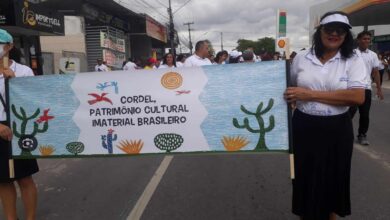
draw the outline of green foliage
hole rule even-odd
[[[167,154],[168,153],[180,147],[184,140],[181,135],[176,134],[172,133],[164,133],[162,134],[158,134],[154,139],[155,146],[161,150],[166,150]]]
[[[208,40],[207,39],[205,40],[209,45],[209,54],[213,55],[217,54],[215,52],[215,48],[214,50],[212,43]]]
[[[233,124],[236,128],[243,129],[247,129],[249,132],[254,133],[259,133],[259,140],[256,146],[255,150],[258,150],[267,149],[267,147],[265,141],[265,135],[266,133],[272,131],[275,126],[275,120],[273,115],[272,114],[269,118],[269,126],[265,128],[265,124],[262,115],[266,114],[267,113],[272,109],[274,102],[275,101],[271,98],[268,103],[268,105],[263,111],[263,102],[261,102],[258,106],[255,113],[248,110],[242,105],[241,106],[241,111],[248,115],[254,116],[258,122],[259,128],[257,129],[252,128],[249,123],[249,118],[245,117],[242,125],[239,124],[237,119],[233,117]]]
[[[240,51],[245,51],[248,47],[252,47],[254,50],[255,54],[260,54],[264,52],[273,53],[275,52],[275,38],[265,37],[260,39],[259,39],[256,41],[249,40],[245,39],[239,39],[237,42],[238,46],[235,48]]]
[[[84,144],[81,142],[71,142],[66,145],[66,149],[69,150],[67,151],[75,155],[82,153],[84,150]]]

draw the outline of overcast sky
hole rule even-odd
[[[221,0],[171,0],[174,13],[174,19],[175,29],[178,30],[183,52],[188,52],[188,32],[187,27],[182,24],[190,21],[195,23],[190,27],[194,30],[191,35],[193,43],[199,40],[208,39],[211,41],[216,51],[220,51],[221,39],[220,32],[223,32],[223,41],[224,49],[229,51],[237,46],[237,39],[245,39],[256,40],[263,37],[275,37],[276,33],[276,18],[277,8],[287,10],[287,35],[290,39],[292,50],[298,50],[301,48],[309,46],[309,7],[327,0]],[[125,6],[138,13],[146,13],[162,23],[168,23],[167,7],[168,5],[168,0],[115,0]]]

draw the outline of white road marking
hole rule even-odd
[[[386,159],[379,153],[372,149],[373,148],[363,146],[358,144],[354,144],[354,148],[365,154],[371,158],[375,160],[385,167],[386,169],[390,170],[390,161],[386,161]]]
[[[163,160],[153,176],[135,205],[127,218],[127,220],[139,220],[141,217],[145,209],[156,189],[158,185],[166,171],[173,158],[172,154],[171,155],[165,156]]]

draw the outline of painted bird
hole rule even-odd
[[[99,84],[95,87],[98,89],[102,91],[106,88],[112,85],[109,84],[109,82],[104,82],[106,83],[97,83]]]
[[[54,119],[54,116],[49,116],[48,113],[50,109],[45,109],[43,115],[39,117],[36,121],[38,124],[43,122],[47,122],[52,119]]]
[[[89,93],[88,95],[92,96],[96,99],[92,100],[90,100],[87,102],[91,105],[95,104],[95,103],[104,101],[110,103],[111,105],[113,104],[111,100],[108,98],[103,96],[105,96],[109,93],[103,93],[100,95],[93,93]]]
[[[189,94],[190,94],[191,91],[189,90],[182,90],[180,91],[176,91],[176,95]]]

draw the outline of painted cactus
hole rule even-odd
[[[101,135],[102,143],[103,148],[107,149],[109,154],[112,154],[113,152],[113,141],[115,141],[117,140],[117,136],[115,133],[113,136],[114,131],[113,129],[109,129],[107,135]]]
[[[70,153],[75,155],[76,156],[84,151],[84,147],[85,148],[83,143],[81,142],[71,142],[66,145],[66,148]]]
[[[164,133],[162,134],[158,134],[154,139],[155,146],[161,150],[165,150],[168,153],[179,148],[184,141],[184,140],[181,135],[176,134],[172,133]]]
[[[265,134],[273,129],[275,125],[275,120],[273,115],[272,114],[269,118],[269,125],[266,129],[264,122],[262,115],[263,115],[270,111],[273,106],[274,100],[271,98],[268,103],[268,105],[263,111],[263,102],[260,103],[257,108],[256,112],[251,112],[246,109],[243,105],[241,105],[241,109],[245,114],[255,116],[259,126],[259,129],[254,129],[249,125],[249,121],[247,117],[244,118],[244,124],[242,125],[239,124],[237,119],[233,117],[233,124],[236,128],[245,129],[252,133],[259,133],[259,140],[254,150],[258,151],[259,150],[263,150],[267,149],[266,143],[265,140]]]
[[[20,114],[16,109],[16,107],[12,104],[11,109],[15,117],[21,121],[20,127],[20,131],[18,131],[16,121],[13,121],[12,126],[13,132],[15,136],[19,138],[18,144],[22,151],[21,154],[27,156],[32,154],[30,152],[35,150],[38,146],[38,142],[35,136],[38,133],[43,133],[47,131],[49,127],[48,122],[51,119],[55,117],[51,116],[47,119],[42,116],[37,120],[34,121],[33,125],[33,129],[31,133],[27,135],[26,131],[27,125],[30,120],[37,118],[40,113],[40,109],[37,109],[31,116],[27,116],[26,112],[24,108],[20,107]],[[44,122],[43,127],[39,128],[40,123]],[[47,116],[48,110],[45,110],[45,116]],[[46,120],[41,120],[42,117]]]

